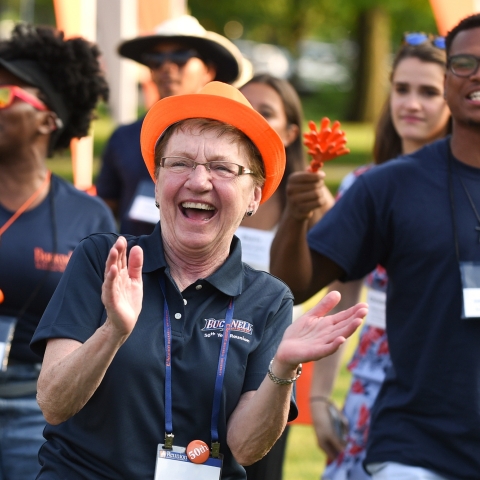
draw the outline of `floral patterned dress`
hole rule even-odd
[[[367,316],[367,320],[361,331],[358,346],[348,366],[352,374],[352,381],[344,403],[343,411],[349,422],[349,430],[347,443],[343,452],[334,460],[328,463],[322,476],[322,480],[364,480],[372,478],[363,469],[362,463],[366,453],[366,447],[370,424],[370,413],[383,381],[387,370],[391,364],[387,339],[385,328],[369,324]],[[388,280],[384,267],[378,266],[375,271],[368,275],[365,281],[366,287],[377,294],[377,298],[381,299],[386,290]],[[345,178],[340,187],[338,196],[342,195],[353,183],[359,175],[370,169],[373,165],[368,165],[357,169]],[[381,310],[382,306],[377,307]]]

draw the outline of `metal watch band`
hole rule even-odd
[[[273,359],[272,359],[269,365],[268,370],[268,375],[271,380],[276,384],[281,385],[289,385],[293,383],[300,377],[302,370],[302,364],[300,364],[297,368],[295,377],[290,379],[282,379],[274,375],[273,371],[272,370]]]

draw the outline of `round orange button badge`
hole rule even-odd
[[[188,457],[191,462],[198,464],[202,464],[208,459],[210,454],[210,450],[206,443],[200,440],[194,440],[187,445],[186,452]]]
[[[3,303],[4,299],[4,294],[2,290],[0,288],[0,304]]]

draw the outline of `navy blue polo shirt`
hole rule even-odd
[[[219,423],[220,451],[225,455],[222,479],[245,479],[244,469],[234,460],[226,442],[226,424],[242,393],[257,389],[265,377],[269,362],[275,353],[284,331],[291,322],[293,299],[288,287],[270,274],[254,270],[241,262],[240,241],[234,237],[230,255],[222,266],[208,278],[200,279],[181,292],[173,281],[164,257],[160,227],[158,223],[152,235],[128,238],[129,248],[139,244],[144,252],[143,280],[144,284],[143,308],[133,332],[117,353],[96,392],[79,413],[58,426],[47,425],[44,434],[47,440],[38,455],[43,466],[38,479],[50,479],[53,471],[59,478],[120,479],[130,478],[152,480],[154,473],[157,444],[163,443],[165,434],[164,397],[165,356],[163,326],[164,299],[159,284],[159,277],[164,276],[172,325],[172,375],[173,431],[176,445],[184,446],[196,438],[211,444],[210,427],[214,386],[222,333],[222,325],[231,296],[235,299],[232,330],[226,368]],[[71,338],[84,343],[106,319],[100,295],[106,257],[117,235],[90,235],[81,243],[72,256],[66,271],[41,321],[32,341],[32,349],[42,355],[48,338]],[[294,405],[290,415],[295,418],[297,409]]]
[[[480,262],[480,246],[476,215],[461,182],[469,192],[475,206],[480,209],[480,170],[451,158],[452,176],[449,175],[449,138],[432,143],[413,154],[376,167],[360,176],[336,204],[308,234],[309,248],[330,258],[346,272],[344,280],[361,279],[379,264],[385,266],[389,279],[387,293],[387,332],[392,364],[386,375],[373,409],[365,463],[394,462],[426,468],[452,480],[480,478],[480,319],[462,320],[462,286],[455,244],[457,237],[460,262]],[[453,220],[451,198],[453,198],[455,225]]]
[[[116,129],[109,140],[102,157],[102,163],[98,178],[96,182],[97,194],[104,199],[113,199],[119,201],[119,210],[118,214],[120,223],[119,233],[138,235],[150,234],[155,226],[150,223],[132,220],[127,215],[134,199],[138,186],[142,181],[152,185],[152,180],[143,160],[140,147],[140,136],[143,117],[132,124],[124,125]]]

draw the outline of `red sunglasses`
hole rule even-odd
[[[0,88],[0,109],[2,109],[10,107],[14,101],[15,98],[18,98],[27,103],[31,105],[35,108],[43,111],[48,110],[47,106],[40,100],[32,94],[21,88],[17,86],[13,85],[2,85]]]

